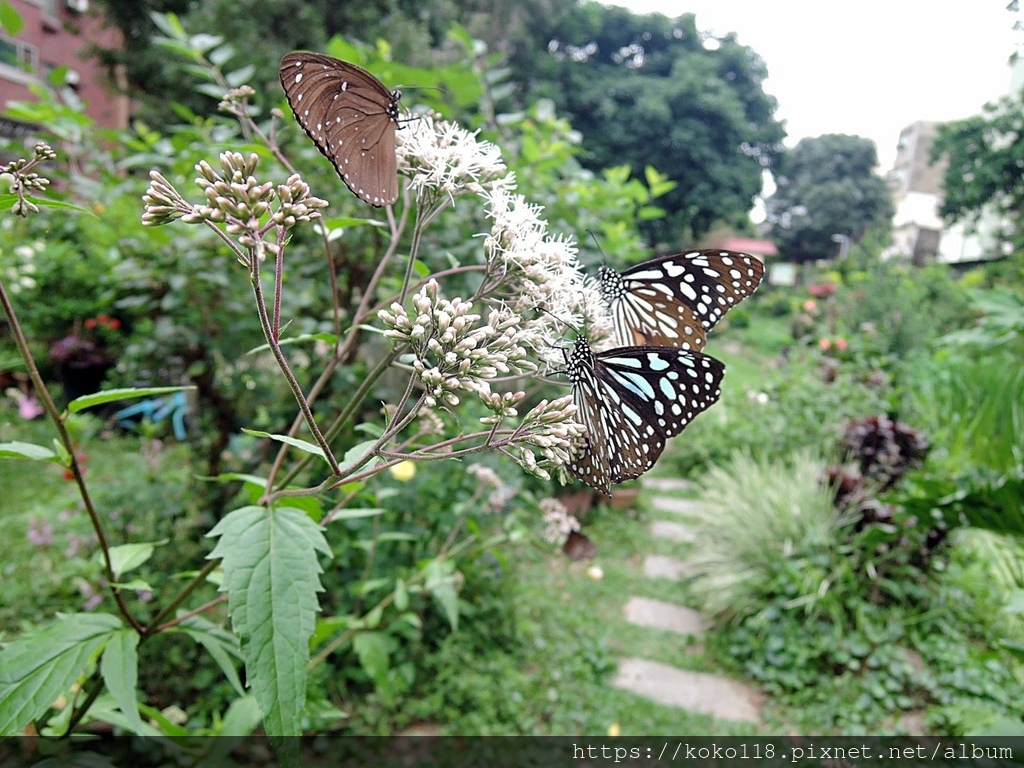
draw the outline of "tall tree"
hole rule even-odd
[[[738,43],[732,34],[720,39],[706,38],[698,30],[692,13],[673,20],[659,14],[638,16],[620,8],[585,2],[533,29],[542,46],[520,46],[514,53],[515,80],[521,84],[520,100],[527,101],[550,96],[583,135],[584,163],[594,169],[627,163],[638,176],[650,164],[678,183],[676,189],[658,201],[670,214],[648,230],[652,240],[678,245],[679,239],[699,237],[718,220],[738,222],[745,218],[761,188],[763,170],[773,168],[785,131],[774,115],[777,102],[763,91],[766,65],[754,51]]]
[[[766,203],[767,218],[781,253],[785,258],[800,262],[828,258],[836,254],[838,247],[833,239],[833,235],[843,235],[858,243],[868,230],[888,227],[894,211],[891,193],[885,181],[874,172],[879,160],[874,142],[862,137],[838,134],[828,134],[814,138],[805,138],[784,155],[776,180],[777,189]]]
[[[947,222],[975,221],[986,211],[996,214],[1002,222],[1001,239],[1017,249],[1024,249],[1024,92],[987,105],[982,114],[939,126],[931,152],[932,162],[945,159],[947,163],[943,183],[945,194],[939,213]]]

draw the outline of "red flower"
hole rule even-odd
[[[89,318],[84,321],[85,328],[90,329],[95,329],[97,326],[97,320],[94,318]]]

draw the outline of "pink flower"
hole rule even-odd
[[[42,414],[44,410],[39,404],[36,398],[32,396],[21,395],[18,399],[18,406],[19,416],[26,420],[31,420]]]
[[[848,348],[848,342],[843,338],[837,338],[835,342],[836,349],[841,352],[845,352]]]
[[[827,351],[831,348],[832,344],[829,338],[825,337],[819,339],[818,344],[819,348],[823,351]]]
[[[807,299],[803,304],[803,309],[807,312],[812,313],[817,311],[817,302],[812,299]]]

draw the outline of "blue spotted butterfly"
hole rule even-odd
[[[708,249],[670,255],[648,261],[621,273],[604,265],[599,270],[599,291],[612,316],[615,342],[621,346],[640,345],[670,346],[699,351],[705,345],[706,335],[727,311],[755,291],[764,275],[763,263],[756,257],[728,250]]]
[[[664,450],[667,439],[680,433],[696,416],[718,400],[725,367],[719,360],[699,352],[664,346],[630,346],[594,353],[586,339],[580,335],[571,354],[567,353],[565,373],[571,384],[578,419],[588,431],[585,444],[572,454],[567,466],[573,475],[607,495],[612,484],[639,476],[651,468]]]

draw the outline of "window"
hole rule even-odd
[[[26,1],[40,8],[45,16],[56,17],[58,14],[58,0],[28,0]]]
[[[35,46],[16,40],[0,36],[0,75],[5,79],[23,83],[30,82],[38,68],[38,52]]]

